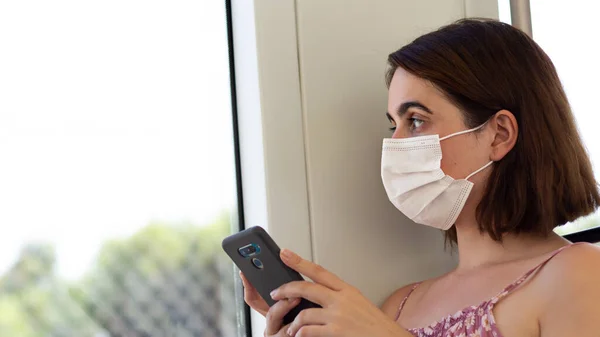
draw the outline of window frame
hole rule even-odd
[[[239,129],[236,81],[234,44],[233,33],[233,21],[231,0],[225,0],[226,23],[229,66],[230,93],[232,121],[232,129],[234,152],[235,176],[236,181],[237,215],[237,230],[240,231],[246,229],[245,220],[242,176],[241,163],[240,137]],[[237,324],[244,327],[243,336],[252,336],[251,321],[251,309],[243,300],[243,290],[240,291],[242,307],[237,309],[242,311],[241,317],[243,321]],[[241,289],[241,280],[237,280],[238,285],[238,289]],[[238,334],[243,331],[238,330]]]
[[[283,1],[270,2],[254,1],[236,1],[230,0],[225,3],[230,7],[235,70],[235,93],[239,142],[240,169],[242,177],[244,215],[243,220],[245,227],[260,226],[267,230],[280,247],[286,247],[311,261],[313,257],[311,218],[309,200],[305,132],[300,73],[300,64],[297,27],[297,10],[295,1]],[[262,336],[266,325],[265,317],[251,309],[250,317],[251,323],[245,328],[253,332],[247,336]],[[237,299],[241,298],[240,288],[236,282]]]
[[[596,227],[565,235],[563,237],[568,240],[575,243],[577,242],[600,243],[600,227]]]

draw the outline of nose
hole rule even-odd
[[[395,139],[408,138],[411,136],[405,133],[407,132],[403,132],[401,128],[398,127],[393,133],[392,138]]]

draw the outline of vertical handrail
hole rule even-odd
[[[533,37],[532,29],[532,25],[530,5],[530,0],[510,0],[511,20],[513,26],[521,30],[531,37]]]

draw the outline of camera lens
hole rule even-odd
[[[239,254],[245,258],[248,258],[252,256],[256,255],[260,253],[260,248],[261,247],[256,244],[249,244],[238,249]]]
[[[257,268],[259,269],[263,269],[264,267],[263,263],[262,262],[262,261],[257,258],[253,258],[252,261],[253,265]]]
[[[248,248],[246,247],[242,247],[238,249],[239,254],[243,257],[248,257]]]

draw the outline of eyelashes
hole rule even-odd
[[[413,131],[419,128],[424,122],[424,121],[418,118],[412,117],[406,119],[409,121],[410,121],[410,130]],[[392,132],[395,132],[397,128],[397,126],[393,126],[388,129]],[[394,121],[390,119],[390,123],[394,123]]]

